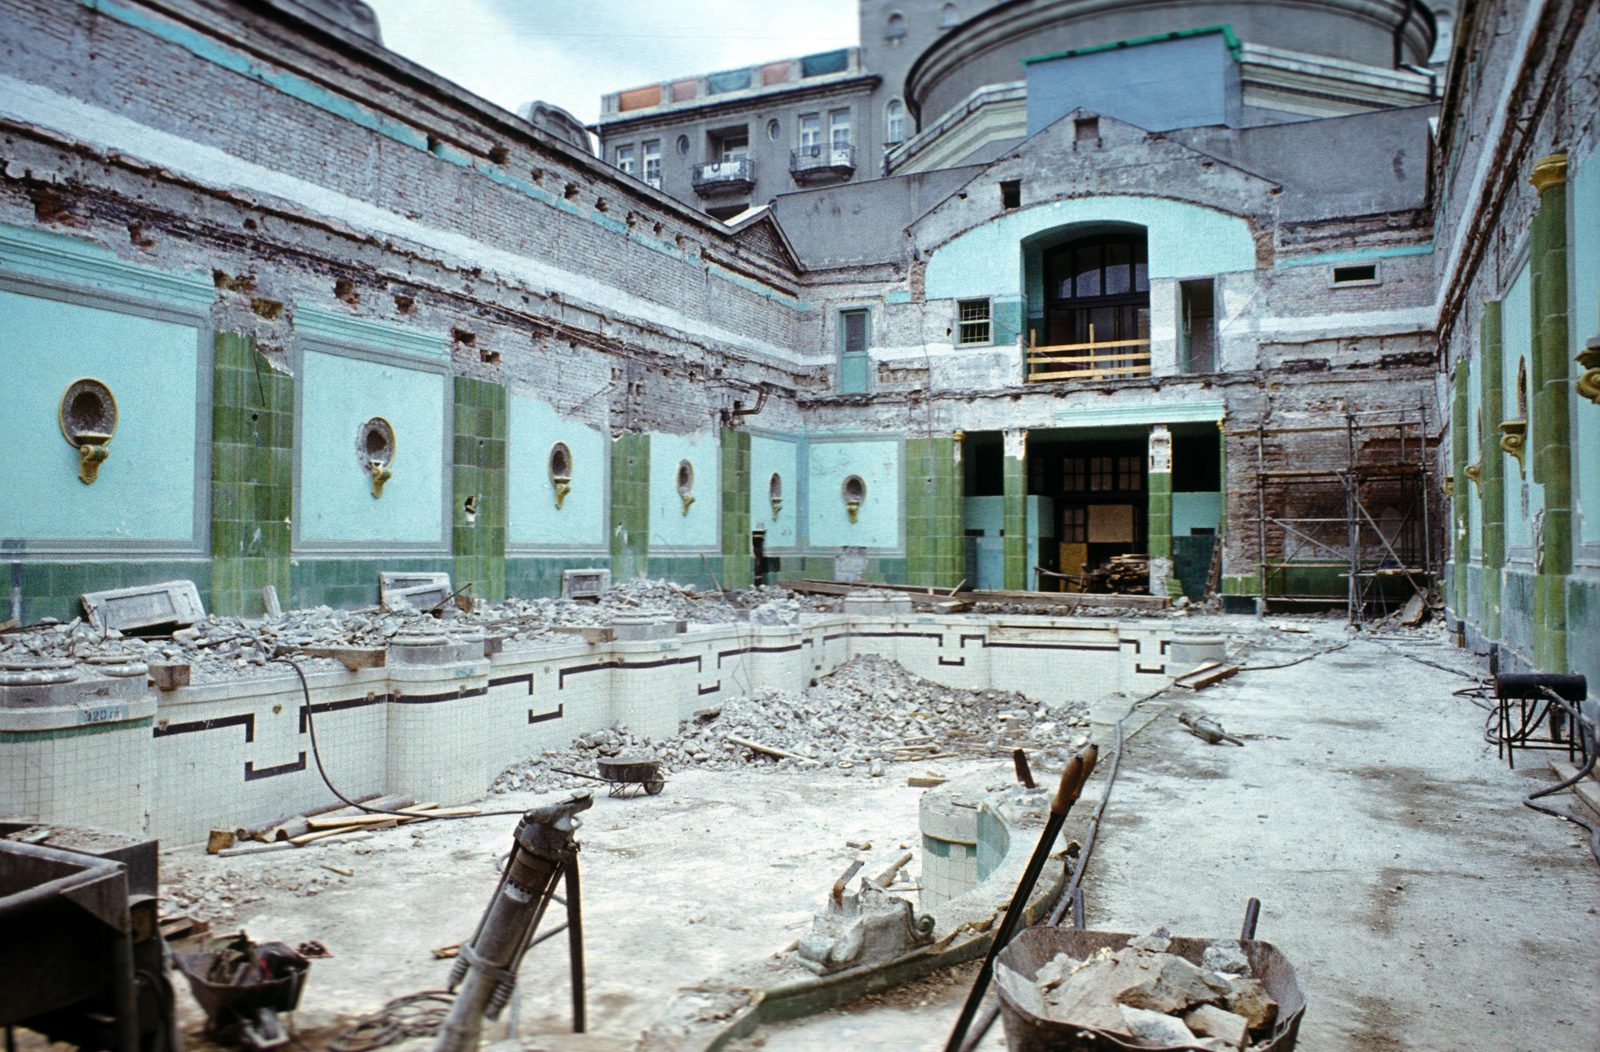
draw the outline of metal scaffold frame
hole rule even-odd
[[[1317,426],[1268,428],[1269,409],[1258,426],[1229,433],[1256,438],[1257,571],[1262,603],[1325,604],[1337,600],[1328,595],[1297,594],[1288,589],[1290,570],[1327,568],[1335,561],[1345,567],[1347,615],[1351,624],[1362,624],[1374,605],[1387,608],[1391,601],[1384,586],[1391,581],[1404,578],[1413,593],[1427,599],[1435,578],[1434,514],[1426,404],[1420,402],[1413,408],[1345,413],[1343,422]],[[1304,468],[1272,463],[1286,458],[1281,452],[1268,452],[1268,435],[1319,434],[1343,436],[1344,462],[1336,466]],[[1309,504],[1330,512],[1320,515],[1295,515],[1290,512]],[[1343,515],[1330,514],[1342,505]]]

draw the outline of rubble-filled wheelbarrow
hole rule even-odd
[[[559,773],[608,783],[608,795],[612,797],[629,797],[640,787],[648,795],[657,795],[662,792],[666,783],[660,772],[660,762],[633,757],[617,757],[598,761],[599,774],[595,775],[555,768],[550,768]]]
[[[185,955],[177,961],[208,1021],[207,1032],[221,1041],[235,1040],[258,1052],[287,1045],[291,1038],[277,1014],[296,1010],[311,962],[282,942],[255,944],[242,934],[217,951]]]
[[[1191,1044],[1153,1046],[1120,1034],[1045,1017],[1043,1000],[1031,982],[1042,967],[1062,952],[1081,962],[1103,948],[1121,950],[1137,935],[1039,926],[1021,930],[996,959],[1001,977],[1008,970],[1027,982],[996,982],[1009,1052],[1102,1052],[1106,1050],[1193,1049],[1200,1052],[1202,1046]],[[1259,981],[1277,1005],[1277,1016],[1269,1031],[1249,1046],[1252,1052],[1289,1052],[1294,1048],[1305,1004],[1292,964],[1270,942],[1242,938],[1237,943],[1249,964],[1249,975]],[[1211,939],[1172,937],[1167,951],[1199,966]]]

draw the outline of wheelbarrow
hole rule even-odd
[[[1011,990],[1005,982],[997,985],[1009,1052],[1104,1052],[1108,1049],[1148,1051],[1152,1046],[1138,1043],[1124,1035],[1045,1018],[1036,992],[1032,998],[1037,1004],[1026,1004],[1033,980],[1040,968],[1061,952],[1081,961],[1102,948],[1123,949],[1135,934],[1039,926],[1021,930],[997,957],[997,963],[1005,965],[1031,983],[1027,990]],[[1289,1052],[1294,1048],[1305,1004],[1292,964],[1270,942],[1243,938],[1238,943],[1250,965],[1250,975],[1260,981],[1280,1007],[1268,1041],[1253,1047],[1254,1052]],[[1169,952],[1198,965],[1211,939],[1172,937]],[[1200,1050],[1198,1045],[1163,1046],[1163,1048]]]
[[[239,1040],[245,1047],[262,1052],[287,1045],[291,1039],[277,1014],[296,1010],[311,963],[284,943],[270,942],[257,945],[242,935],[217,952],[191,954],[178,958],[178,966],[189,982],[192,992],[208,1018],[207,1033],[222,1041]]]
[[[550,768],[559,773],[608,783],[608,796],[624,798],[634,795],[636,790],[642,788],[643,792],[653,796],[661,793],[666,783],[660,772],[660,762],[634,757],[617,757],[598,761],[599,776],[557,768]]]

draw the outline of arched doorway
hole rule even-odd
[[[1146,238],[1142,231],[1104,233],[1080,238],[1047,251],[1043,259],[1045,311],[1044,342],[1030,353],[1030,379],[1055,378],[1081,379],[1148,375],[1150,370],[1149,288]]]

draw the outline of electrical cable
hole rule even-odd
[[[468,815],[451,815],[431,816],[424,813],[398,811],[372,807],[352,800],[335,787],[327,773],[320,752],[314,717],[314,711],[305,674],[297,663],[286,657],[276,657],[268,660],[288,664],[296,673],[299,678],[305,702],[306,720],[311,740],[312,750],[319,774],[326,787],[340,800],[347,805],[370,814],[384,814],[412,820],[437,821],[512,816],[520,816],[526,812],[519,810],[486,811]]]
[[[1523,796],[1524,805],[1534,810],[1557,817],[1586,829],[1590,834],[1590,849],[1597,862],[1600,862],[1600,825],[1581,817],[1533,802],[1537,799],[1570,789],[1593,771],[1600,754],[1600,742],[1596,741],[1597,728],[1595,722],[1583,717],[1576,707],[1547,687],[1541,687],[1549,702],[1562,708],[1573,721],[1573,730],[1583,747],[1585,759],[1582,766],[1572,777]]]
[[[1271,670],[1292,667],[1318,657],[1344,649],[1350,645],[1349,641],[1309,654],[1290,662],[1272,665],[1254,666],[1246,666],[1238,668],[1238,672]]]
[[[436,1036],[455,1001],[455,995],[447,991],[421,991],[392,999],[377,1011],[366,1015],[328,1042],[329,1052],[367,1052],[409,1039]]]

